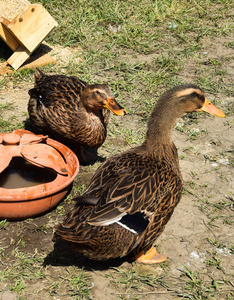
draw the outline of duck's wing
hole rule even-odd
[[[178,179],[178,175],[165,163],[156,161],[153,159],[130,152],[112,157],[99,167],[90,184],[85,192],[81,197],[84,204],[86,199],[92,201],[94,206],[86,221],[91,225],[101,226],[110,224],[121,221],[121,225],[129,228],[129,224],[132,227],[142,224],[140,229],[135,231],[143,231],[149,222],[161,200],[170,195],[175,190]],[[79,205],[79,198],[77,198],[77,205]]]
[[[58,103],[61,105],[66,105],[67,103],[76,102],[87,83],[74,76],[70,76],[70,77],[62,75],[46,75],[43,73],[40,78],[34,80],[36,81],[35,87],[29,90],[29,94],[31,98],[37,99],[39,105],[42,104],[47,107],[53,106]]]

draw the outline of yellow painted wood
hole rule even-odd
[[[36,55],[32,55],[28,60],[23,66],[18,69],[21,70],[24,68],[29,69],[35,69],[35,68],[49,64],[53,64],[57,62],[56,61],[55,58],[52,57],[47,54],[46,54],[36,57]]]
[[[37,48],[54,27],[58,25],[56,21],[53,18],[41,4],[30,4],[24,12],[20,14],[11,22],[4,18],[0,16],[0,36],[5,42],[14,52],[11,56],[7,61],[13,68],[17,70],[30,56],[33,51]]]
[[[9,25],[9,20],[7,23],[7,20],[1,17],[0,18],[0,38],[10,47],[12,51],[14,51],[19,48],[20,44],[18,42],[15,38],[9,31],[6,24],[8,23]]]
[[[26,10],[23,14],[17,16],[8,26],[9,31],[13,34],[16,38],[28,51],[33,52],[51,31],[55,27],[58,25],[56,21],[53,18],[41,4],[31,4]]]
[[[10,57],[7,61],[8,65],[9,63],[16,71],[30,56],[31,52],[27,50],[24,46],[20,46]]]

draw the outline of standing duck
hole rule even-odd
[[[50,135],[56,139],[70,146],[77,154],[81,161],[86,162],[90,160],[96,159],[96,154],[94,155],[90,152],[84,149],[89,148],[97,149],[103,144],[106,138],[110,111],[117,115],[125,115],[127,112],[116,101],[109,86],[105,84],[94,84],[90,85],[74,76],[54,75],[47,75],[37,68],[35,74],[35,81],[34,88],[29,90],[30,99],[28,105],[29,119],[32,124],[41,131]]]
[[[64,240],[70,242],[74,250],[94,260],[106,260],[130,255],[135,260],[141,263],[157,263],[166,260],[165,256],[159,254],[152,245],[156,239],[163,231],[181,197],[182,187],[182,178],[179,166],[177,150],[171,139],[171,132],[178,118],[189,112],[204,111],[216,116],[224,117],[224,113],[208,101],[203,91],[197,85],[187,84],[175,87],[162,95],[158,101],[150,116],[145,140],[142,145],[107,159],[97,170],[83,195],[75,198],[76,202],[75,207],[66,216],[62,223],[57,226],[53,240]]]

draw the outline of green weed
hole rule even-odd
[[[9,224],[10,223],[6,220],[2,220],[1,222],[0,220],[0,229],[6,229]]]
[[[212,282],[209,284],[205,283],[200,277],[200,275],[191,271],[184,265],[183,266],[185,270],[184,274],[181,276],[186,276],[187,280],[187,282],[185,288],[185,292],[184,292],[178,295],[184,298],[200,300],[206,299],[210,299],[210,297],[214,297],[217,292],[218,288],[218,286],[217,282]]]

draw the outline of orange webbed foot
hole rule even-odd
[[[136,261],[139,263],[150,264],[154,264],[164,262],[168,258],[158,253],[155,247],[151,247],[144,255],[144,251],[140,252],[136,257]]]

